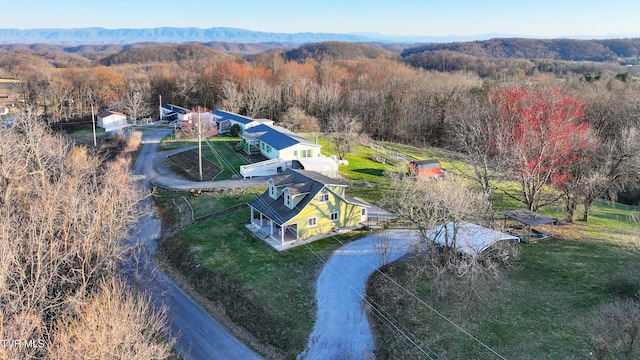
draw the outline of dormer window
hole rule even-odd
[[[285,205],[290,208],[292,208],[292,199],[290,194],[288,193],[286,193],[285,196]]]
[[[269,193],[270,197],[275,199],[276,197],[276,190],[274,185],[271,185],[269,189]]]
[[[318,197],[318,202],[320,203],[324,203],[329,201],[329,194],[327,193],[321,193]]]

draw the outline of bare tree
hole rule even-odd
[[[282,125],[288,129],[294,132],[318,132],[320,129],[318,121],[316,118],[306,114],[303,110],[297,107],[292,107],[287,110],[283,116],[282,121]]]
[[[622,91],[603,96],[597,96],[585,110],[585,119],[590,125],[600,140],[593,153],[591,166],[584,170],[582,192],[584,208],[583,220],[587,222],[592,203],[599,197],[606,197],[615,199],[618,191],[622,190],[627,184],[634,183],[640,178],[640,118],[637,113],[640,108],[640,100],[634,91]]]
[[[394,249],[394,245],[389,233],[385,231],[375,235],[374,243],[376,254],[378,258],[380,266],[385,266],[389,264],[390,256]]]
[[[323,84],[320,88],[316,97],[315,98],[312,106],[314,110],[312,114],[316,116],[319,120],[322,128],[325,129],[330,122],[330,120],[338,111],[340,103],[340,87],[336,84],[331,83],[327,84]]]
[[[235,113],[239,113],[242,108],[243,104],[243,95],[238,89],[236,84],[230,81],[225,81],[221,89],[222,93],[222,108],[227,111]]]
[[[329,129],[331,133],[331,140],[334,145],[335,149],[338,153],[338,157],[342,159],[353,150],[359,136],[361,128],[361,122],[355,117],[345,113],[341,113],[335,115],[330,118]]]
[[[433,277],[434,291],[439,299],[446,298],[451,280],[455,277],[467,280],[472,291],[478,290],[482,280],[495,278],[498,274],[498,262],[484,255],[466,256],[456,249],[459,229],[467,222],[484,224],[490,219],[491,207],[486,195],[472,190],[461,181],[454,178],[436,181],[416,179],[409,177],[395,177],[392,181],[392,189],[383,196],[383,203],[393,212],[412,223],[420,233],[422,241],[419,249],[421,264],[418,270]],[[435,238],[443,238],[444,242],[435,242]]]
[[[152,113],[151,109],[145,96],[144,92],[136,89],[132,89],[127,92],[126,96],[120,104],[122,111],[127,115],[129,119],[135,123],[139,119],[148,116]]]
[[[0,308],[0,327],[6,337],[17,339],[30,339],[53,344],[61,323],[66,323],[77,316],[80,309],[102,280],[111,278],[116,274],[119,261],[128,250],[128,245],[123,242],[134,223],[143,193],[134,186],[127,170],[129,165],[126,161],[106,162],[89,154],[85,147],[76,147],[70,142],[49,132],[32,116],[16,117],[13,127],[0,130],[3,140],[0,144],[0,178],[5,180],[0,205],[0,271],[0,296],[4,305]],[[49,358],[48,347],[20,348],[22,357]]]
[[[461,104],[455,112],[450,113],[447,119],[447,127],[450,131],[450,147],[466,155],[467,160],[464,165],[452,166],[455,173],[475,182],[483,193],[487,194],[490,200],[493,186],[492,182],[496,177],[496,169],[500,169],[498,149],[495,145],[497,128],[490,123],[493,116],[492,108],[488,107],[479,97],[466,97],[461,99]]]
[[[151,307],[149,300],[139,295],[130,295],[131,290],[126,288],[122,283],[114,279],[109,279],[100,283],[97,291],[86,302],[78,307],[77,316],[57,329],[49,355],[50,359],[87,359],[91,358],[100,359],[139,359],[143,360],[168,359],[171,354],[171,343],[164,340],[163,333],[166,329],[166,313],[165,309],[156,310]]]
[[[253,118],[265,115],[265,111],[271,106],[275,98],[274,98],[272,90],[264,79],[257,77],[252,77],[242,85],[242,91],[244,103],[244,108],[247,116]]]

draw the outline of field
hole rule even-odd
[[[520,246],[520,258],[505,269],[502,280],[483,287],[482,296],[454,298],[439,302],[432,294],[432,285],[427,276],[417,276],[415,259],[401,260],[384,271],[398,283],[391,283],[381,274],[371,277],[368,294],[381,312],[394,321],[394,326],[371,315],[378,348],[376,354],[380,359],[425,358],[425,353],[408,341],[406,335],[423,349],[428,348],[442,358],[488,359],[499,358],[496,354],[512,359],[586,359],[590,350],[586,335],[587,319],[599,305],[619,296],[629,296],[638,286],[632,280],[640,275],[640,255],[638,251],[637,224],[631,220],[637,208],[599,200],[593,208],[590,221],[554,227],[555,240]],[[278,254],[243,228],[250,214],[246,208],[196,224],[184,220],[182,229],[165,244],[165,253],[173,257],[173,263],[191,276],[192,283],[213,302],[222,303],[232,320],[247,329],[263,343],[275,347],[282,358],[291,358],[304,348],[314,320],[315,303],[313,284],[324,259],[340,244],[333,238]],[[341,173],[351,185],[348,193],[376,203],[389,184],[385,171],[406,171],[380,158],[398,153],[415,159],[438,158],[445,168],[460,165],[452,154],[441,150],[423,149],[385,143],[383,148],[359,145],[347,158],[349,164],[340,168]],[[199,215],[250,199],[261,190],[240,194],[202,194],[198,198],[185,194],[166,195],[162,202],[169,208],[180,202],[174,197],[184,197],[190,205],[182,208],[183,216],[189,208]],[[496,196],[496,209],[522,207],[505,197]],[[560,207],[543,208],[544,215],[562,216]],[[319,139],[327,155],[332,153],[331,144]],[[349,241],[363,234],[355,233],[343,241]]]

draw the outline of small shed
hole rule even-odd
[[[111,111],[104,111],[97,115],[97,126],[104,128],[106,132],[111,131],[116,131],[121,130],[129,125],[127,122],[127,118],[125,114],[119,112]]]
[[[533,242],[533,241],[549,237],[551,234],[539,233],[535,238],[533,235],[532,227],[549,224],[553,225],[556,221],[556,219],[545,216],[528,209],[519,209],[513,210],[504,211],[505,219],[505,229],[507,218],[513,219],[525,225],[528,230],[528,236],[522,236],[521,240],[526,243]]]
[[[417,177],[437,178],[441,176],[441,165],[439,161],[434,159],[429,160],[411,161],[409,163],[409,171],[410,175]]]

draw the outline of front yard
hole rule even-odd
[[[640,263],[637,224],[630,220],[636,208],[599,200],[594,206],[590,222],[558,226],[554,229],[557,239],[520,247],[520,258],[505,270],[503,279],[483,289],[478,297],[455,297],[439,302],[432,294],[433,286],[428,277],[415,271],[418,264],[414,258],[395,263],[383,271],[417,297],[419,301],[378,273],[370,279],[367,294],[385,316],[394,323],[371,316],[377,346],[376,355],[379,359],[424,358],[426,354],[410,343],[433,350],[440,358],[489,359],[499,358],[496,353],[511,359],[589,359],[591,348],[586,338],[587,319],[598,306],[617,297],[631,297],[640,284]],[[203,193],[199,196],[158,190],[157,200],[165,209],[163,225],[174,224],[172,236],[162,244],[164,256],[187,276],[198,291],[212,302],[221,305],[230,319],[251,332],[261,343],[271,346],[270,358],[294,358],[305,346],[313,326],[315,313],[315,281],[324,261],[341,244],[332,238],[278,253],[243,227],[249,218],[249,210],[244,208],[194,224],[191,219],[250,200],[265,189],[256,189],[244,192]],[[375,203],[379,201],[390,181],[383,176],[385,171],[399,171],[394,165],[375,160],[388,153],[361,144],[347,158],[349,165],[339,167],[341,174],[352,184],[347,193]],[[456,162],[447,152],[426,150],[391,144],[383,144],[389,149],[417,159],[437,157],[445,168]],[[504,197],[496,196],[496,209],[510,209],[521,206]],[[561,216],[561,208],[543,208],[545,216]],[[351,241],[365,234],[357,232],[341,237],[341,241]],[[229,148],[223,141],[211,141],[222,149]],[[332,146],[320,140],[328,156]],[[478,341],[471,339],[460,328],[475,336]],[[227,152],[226,160],[235,155]]]
[[[204,193],[198,196],[166,190],[156,189],[156,201],[165,206],[164,219],[171,219],[174,224],[180,224],[184,227],[162,243],[162,252],[171,264],[189,278],[193,287],[210,301],[222,305],[231,320],[246,329],[262,343],[270,345],[281,358],[293,358],[304,349],[314,324],[315,310],[315,296],[314,283],[325,259],[344,242],[352,241],[369,231],[358,231],[315,242],[305,246],[279,253],[247,230],[244,225],[248,222],[250,215],[248,208],[244,208],[194,224],[190,223],[192,208],[196,217],[251,200],[253,192],[224,193]],[[187,200],[190,206],[175,206]],[[254,193],[260,193],[265,189],[259,189]]]
[[[206,181],[215,180],[228,180],[237,176],[240,166],[263,160],[259,158],[251,158],[240,152],[235,151],[234,147],[239,143],[240,139],[226,136],[218,136],[202,141],[202,156],[215,166],[222,170],[210,177],[202,179]],[[198,142],[194,140],[184,139],[177,139],[172,135],[168,135],[160,144],[159,150],[169,150],[191,146],[197,146]],[[197,163],[197,148],[194,155]],[[179,168],[183,164],[174,164]]]

